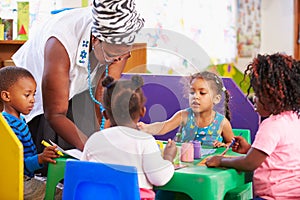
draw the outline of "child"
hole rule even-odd
[[[24,199],[43,199],[44,197],[45,184],[41,181],[34,179],[34,171],[43,167],[43,164],[48,162],[55,163],[53,159],[59,157],[56,153],[55,146],[48,147],[44,149],[43,153],[38,154],[27,125],[24,118],[21,114],[29,114],[34,105],[34,97],[36,89],[36,83],[31,73],[24,68],[14,67],[5,67],[0,69],[0,90],[1,100],[3,103],[3,110],[2,114],[5,118],[18,138],[22,143],[24,151]]]
[[[138,130],[136,124],[145,113],[145,106],[144,108],[145,98],[142,89],[143,81],[140,76],[134,76],[129,80],[122,80],[114,81],[113,77],[108,76],[103,80],[102,84],[105,88],[103,96],[104,116],[110,120],[111,127],[95,133],[90,137],[85,145],[81,160],[96,161],[97,162],[135,166],[137,169],[139,185],[142,191],[149,191],[154,196],[152,189],[153,185],[159,186],[167,183],[173,175],[174,169],[172,162],[176,154],[176,146],[174,141],[169,140],[164,151],[163,158],[155,140],[153,136]],[[143,198],[143,192],[140,197]]]
[[[156,135],[162,135],[180,126],[179,132],[180,132],[178,141],[183,142],[194,140],[201,141],[203,145],[207,145],[217,147],[229,145],[234,135],[233,134],[231,125],[228,119],[230,119],[230,115],[228,107],[229,94],[223,85],[222,81],[218,76],[213,73],[205,71],[192,75],[189,80],[189,102],[190,108],[189,108],[176,112],[170,119],[163,122],[158,122],[150,124],[146,124],[142,122],[138,122],[138,127],[144,131]],[[214,106],[220,102],[222,97],[224,91],[226,99],[225,98],[226,117],[218,112],[214,111]]]
[[[245,141],[242,137],[235,137],[236,143],[233,147],[233,151],[247,155],[234,158],[228,158],[220,156],[216,156],[207,160],[206,165],[209,167],[230,167],[245,171],[254,171],[253,181],[254,195],[257,199],[300,199],[300,156],[300,147],[299,143],[300,139],[300,89],[299,85],[300,79],[300,63],[289,56],[277,53],[270,55],[258,55],[246,69],[245,74],[250,76],[251,85],[248,92],[252,86],[255,93],[254,103],[256,111],[263,117],[268,117],[261,123],[252,146]]]

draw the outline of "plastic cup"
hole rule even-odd
[[[194,146],[192,142],[188,142],[190,143],[182,143],[181,150],[181,161],[184,162],[193,162],[194,160]]]
[[[193,140],[194,152],[194,159],[200,159],[201,157],[201,145],[200,141],[196,140],[194,142]]]

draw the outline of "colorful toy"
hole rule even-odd
[[[22,25],[19,31],[17,38],[17,40],[27,40],[28,38],[27,33],[23,25]]]

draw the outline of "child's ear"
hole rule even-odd
[[[218,104],[221,100],[221,95],[217,95],[215,96],[213,101],[214,105]]]
[[[0,95],[1,99],[5,102],[9,102],[10,100],[10,96],[8,91],[2,90],[4,91],[1,91]]]
[[[146,112],[146,107],[144,105],[140,110],[140,116],[143,117],[145,116]]]

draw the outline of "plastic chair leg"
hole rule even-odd
[[[56,159],[56,164],[49,163],[47,177],[46,189],[45,196],[45,200],[54,200],[56,189],[57,184],[63,179],[64,179],[64,177],[66,162],[67,158],[61,157]]]

